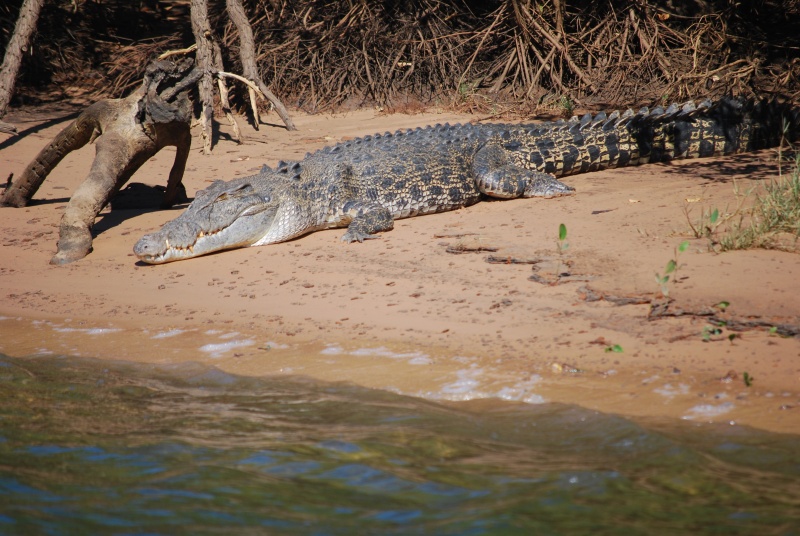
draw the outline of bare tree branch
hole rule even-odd
[[[0,118],[4,117],[13,92],[23,53],[27,50],[28,43],[36,25],[44,0],[24,0],[12,37],[7,46],[2,65],[0,67]],[[0,122],[0,131],[8,133],[16,134],[16,127],[7,123]]]
[[[226,4],[231,20],[237,28],[240,41],[240,58],[244,76],[256,83],[261,92],[273,105],[276,111],[285,124],[288,130],[297,130],[282,102],[271,92],[261,79],[256,66],[253,32],[246,14],[240,0],[227,0]],[[258,119],[256,115],[255,119],[257,124]]]

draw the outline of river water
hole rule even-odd
[[[0,534],[490,534],[800,534],[800,437],[765,433],[734,425],[634,421],[563,405],[478,401],[444,404],[344,384],[322,383],[301,378],[266,379],[238,377],[204,365],[151,366],[61,357],[11,358],[0,354]]]

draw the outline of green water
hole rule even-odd
[[[677,423],[645,425],[568,406],[550,404],[531,406],[488,403],[447,406],[418,399],[344,385],[292,379],[245,379],[191,364],[167,369],[63,358],[13,359],[0,355],[0,534],[487,534],[800,534],[800,437],[763,433],[736,426],[713,426]]]

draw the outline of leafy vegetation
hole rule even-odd
[[[746,371],[743,374],[743,380],[746,387],[750,387],[755,379]]]
[[[566,224],[562,223],[559,226],[557,246],[558,256],[558,261],[556,270],[555,279],[557,281],[561,278],[564,267],[563,257],[570,244],[566,243],[567,233]]]
[[[678,260],[680,254],[688,249],[689,243],[688,241],[683,241],[675,248],[673,258],[668,261],[665,267],[663,274],[655,273],[655,278],[661,289],[662,296],[666,298],[669,297],[669,284],[670,280],[674,280],[679,267]]]

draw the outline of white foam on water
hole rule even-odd
[[[350,355],[361,356],[375,356],[395,358],[403,359],[404,358],[410,358],[424,356],[426,355],[420,352],[402,353],[393,352],[384,347],[379,347],[375,348],[362,348],[349,352]]]
[[[338,345],[329,345],[319,352],[324,355],[339,355],[344,354],[361,357],[385,357],[393,359],[407,359],[409,364],[416,365],[427,365],[435,363],[428,355],[421,352],[414,352],[402,353],[394,352],[382,346],[374,348],[361,348],[350,351],[346,351]]]
[[[288,344],[284,344],[278,343],[271,341],[267,341],[262,346],[267,348],[270,349],[288,349],[289,345]]]
[[[213,358],[217,358],[222,357],[224,353],[234,349],[253,345],[256,342],[250,338],[245,340],[234,340],[222,343],[217,343],[207,344],[200,347],[199,350],[208,354]]]
[[[530,379],[516,383],[512,386],[503,387],[496,393],[495,397],[508,401],[518,401],[533,404],[541,404],[547,402],[542,396],[533,392],[534,387],[542,381],[542,377],[537,374],[532,374]]]
[[[120,328],[92,328],[87,330],[87,333],[91,335],[103,335],[111,333],[114,333],[122,331]]]
[[[533,404],[540,404],[548,402],[545,398],[534,392],[535,387],[544,380],[539,374],[532,374],[528,379],[497,388],[491,388],[482,387],[480,378],[484,373],[484,369],[474,365],[469,368],[456,371],[456,381],[443,385],[439,392],[430,392],[418,395],[428,398],[456,401],[463,401],[490,398],[497,398],[508,401],[521,402]]]
[[[185,332],[185,330],[177,329],[174,329],[166,331],[157,333],[150,338],[155,339],[163,339],[173,337],[181,334]]]
[[[57,332],[64,333],[84,333],[90,335],[103,335],[123,331],[119,328],[74,328],[54,327],[53,330]]]
[[[656,374],[656,375],[651,376],[642,380],[641,382],[644,386],[655,381],[659,379],[661,375]]]
[[[719,405],[705,404],[696,405],[688,410],[688,414],[680,417],[685,420],[706,419],[713,418],[730,412],[734,408],[734,404],[730,402],[725,402]]]
[[[398,353],[390,350],[384,347],[378,347],[376,348],[362,348],[349,352],[350,355],[359,356],[371,356],[386,357],[394,359],[408,359],[410,364],[430,364],[434,362],[425,354],[421,352]]]
[[[225,333],[227,334],[220,335],[220,339],[230,339],[238,336],[240,334],[237,332],[228,332],[230,333]]]
[[[672,384],[666,383],[662,387],[654,389],[653,392],[661,395],[667,398],[672,398],[678,395],[685,395],[689,393],[689,386],[682,383],[675,386],[670,385]]]
[[[481,378],[486,375],[484,369],[478,366],[474,357],[457,356],[451,360],[468,366],[455,371],[455,380],[444,384],[438,390],[412,393],[399,390],[395,392],[431,399],[461,401],[488,398],[498,398],[503,400],[536,404],[547,403],[546,399],[533,391],[543,379],[539,374],[532,374],[528,378],[509,385],[507,381],[487,380]],[[349,355],[361,357],[381,357],[404,360],[410,365],[434,365],[437,361],[423,352],[395,352],[383,346],[377,347],[346,350],[336,344],[329,344],[319,352],[323,355]]]
[[[463,369],[456,371],[457,380],[442,387],[441,392],[447,399],[454,400],[470,400],[474,398],[485,398],[484,394],[478,392],[477,389],[480,384],[478,377],[483,374],[483,369],[475,367],[468,369]]]

